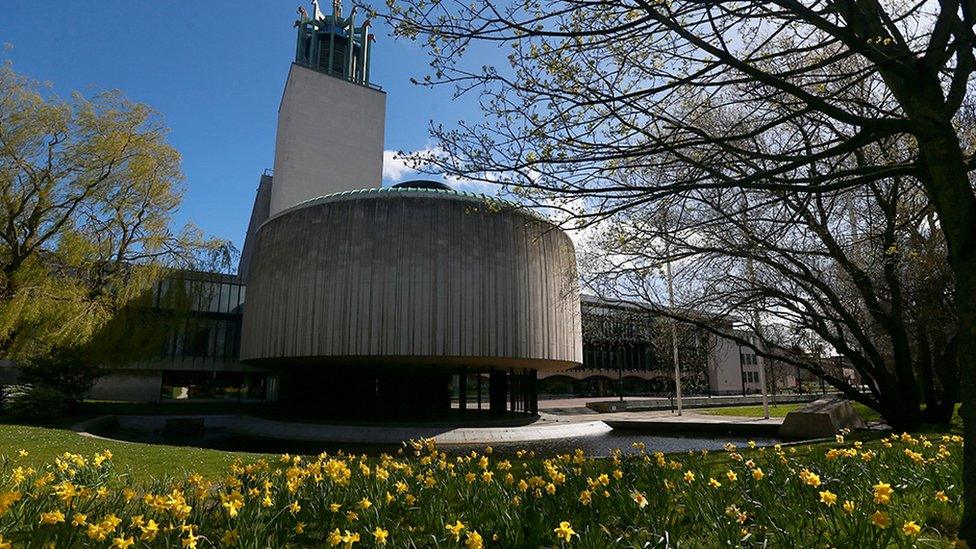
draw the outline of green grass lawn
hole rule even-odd
[[[748,406],[732,406],[702,409],[696,409],[695,412],[712,415],[750,417],[763,417],[763,405],[750,405]],[[770,404],[769,411],[771,417],[783,417],[790,412],[806,406],[807,403],[785,403],[776,405]],[[880,419],[879,413],[859,403],[852,403],[856,411],[867,421],[875,421]]]
[[[79,453],[89,455],[108,449],[114,454],[113,460],[118,468],[130,470],[135,480],[145,480],[166,475],[179,476],[185,471],[194,472],[213,478],[219,478],[226,470],[228,465],[239,457],[249,460],[256,460],[261,455],[195,448],[112,441],[80,435],[68,429],[6,424],[0,424],[0,455],[15,456],[20,448],[30,453],[26,459],[18,458],[18,465],[29,464],[36,467],[53,461],[54,457],[66,452]]]

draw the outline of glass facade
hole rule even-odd
[[[161,314],[172,314],[173,318],[160,353],[162,357],[185,357],[237,362],[239,355],[241,318],[246,289],[234,276],[212,275],[207,278],[173,278],[160,281],[153,294],[153,306]]]
[[[670,320],[645,310],[630,306],[596,302],[584,300],[582,305],[583,366],[570,370],[575,376],[547,376],[542,381],[542,390],[548,394],[572,394],[590,396],[606,396],[619,394],[636,395],[666,395],[674,391],[673,374],[674,370]],[[688,394],[708,394],[708,366],[711,340],[706,332],[685,324],[678,324],[678,350],[682,373],[683,393]]]
[[[606,305],[584,304],[582,314],[583,352],[583,366],[579,369],[590,370],[654,372],[670,373],[673,369],[673,357],[670,321],[646,311],[629,307]],[[679,357],[683,371],[688,368],[688,373],[705,372],[709,348],[709,338],[705,331],[680,323],[677,329]]]
[[[153,291],[151,306],[159,317],[169,320],[163,323],[165,331],[158,357],[173,366],[162,369],[160,398],[164,400],[262,400],[270,397],[274,392],[275,377],[260,371],[255,371],[239,363],[242,315],[246,289],[236,276],[213,273],[182,273],[158,282]]]

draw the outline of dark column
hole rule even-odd
[[[529,371],[529,382],[530,388],[529,395],[529,408],[532,415],[538,415],[538,386],[537,371],[533,369]]]
[[[482,408],[482,376],[480,372],[477,375],[477,408],[480,412]]]
[[[509,368],[508,374],[507,375],[509,380],[510,388],[508,398],[510,411],[512,412],[516,411],[517,401],[515,397],[515,374],[513,368]]]
[[[501,370],[491,370],[489,381],[489,408],[491,415],[496,416],[505,414],[506,409],[507,381],[506,371]]]
[[[459,410],[462,417],[465,415],[467,396],[467,380],[466,369],[462,368],[461,372],[458,374],[459,384]]]

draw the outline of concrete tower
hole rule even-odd
[[[386,94],[369,82],[370,62],[374,40],[368,19],[357,27],[355,7],[346,18],[342,16],[340,0],[334,0],[331,15],[324,15],[314,0],[312,18],[300,8],[300,19],[296,21],[297,39],[295,59],[290,68],[278,114],[273,175],[262,175],[243,249],[239,273],[245,280],[253,249],[255,231],[267,218],[304,201],[341,191],[381,187]]]

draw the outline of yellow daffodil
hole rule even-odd
[[[889,483],[879,482],[873,486],[874,503],[882,505],[887,504],[890,502],[893,491]]]
[[[344,549],[349,549],[356,543],[360,541],[360,534],[351,532],[349,530],[345,530],[342,536],[341,540],[343,544]]]
[[[454,537],[454,541],[459,543],[460,539],[461,531],[465,529],[465,525],[461,521],[457,520],[454,524],[447,524],[444,529],[448,530]]]
[[[140,539],[146,541],[153,541],[159,533],[160,529],[158,524],[152,518],[146,522],[146,524],[139,527],[142,533],[141,534]]]
[[[578,500],[584,505],[589,505],[592,500],[592,493],[588,490],[581,490]]]
[[[375,542],[379,545],[386,545],[389,534],[388,530],[386,530],[378,526],[373,530],[373,535]]]
[[[135,543],[134,537],[114,537],[111,547],[113,549],[127,549]]]
[[[640,492],[631,492],[631,497],[637,504],[642,510],[648,504],[648,500],[644,494]]]
[[[845,500],[843,507],[844,512],[848,514],[853,514],[853,513],[855,509],[855,505],[853,501],[849,500]]]
[[[481,535],[476,530],[466,533],[465,545],[465,549],[483,549],[483,539]]]
[[[65,522],[65,517],[63,513],[59,510],[54,511],[41,513],[40,516],[40,523],[43,524],[52,525]]]
[[[566,521],[562,521],[557,528],[554,529],[554,534],[555,532],[557,538],[567,543],[571,541],[572,536],[577,533],[572,529],[570,522]]]
[[[903,524],[902,529],[903,534],[907,536],[913,537],[918,535],[921,531],[921,527],[917,523],[913,521],[908,521]]]
[[[187,534],[185,538],[181,539],[181,543],[182,547],[189,549],[197,549],[197,541],[200,536],[195,536],[193,533],[192,528]]]
[[[885,529],[889,526],[890,520],[887,513],[881,511],[877,511],[871,515],[871,521],[873,525],[881,529]]]
[[[819,487],[821,483],[820,476],[806,469],[804,469],[798,474],[804,483],[810,486],[815,487]]]
[[[835,505],[837,500],[837,495],[828,490],[824,490],[819,492],[820,502],[829,507]]]

